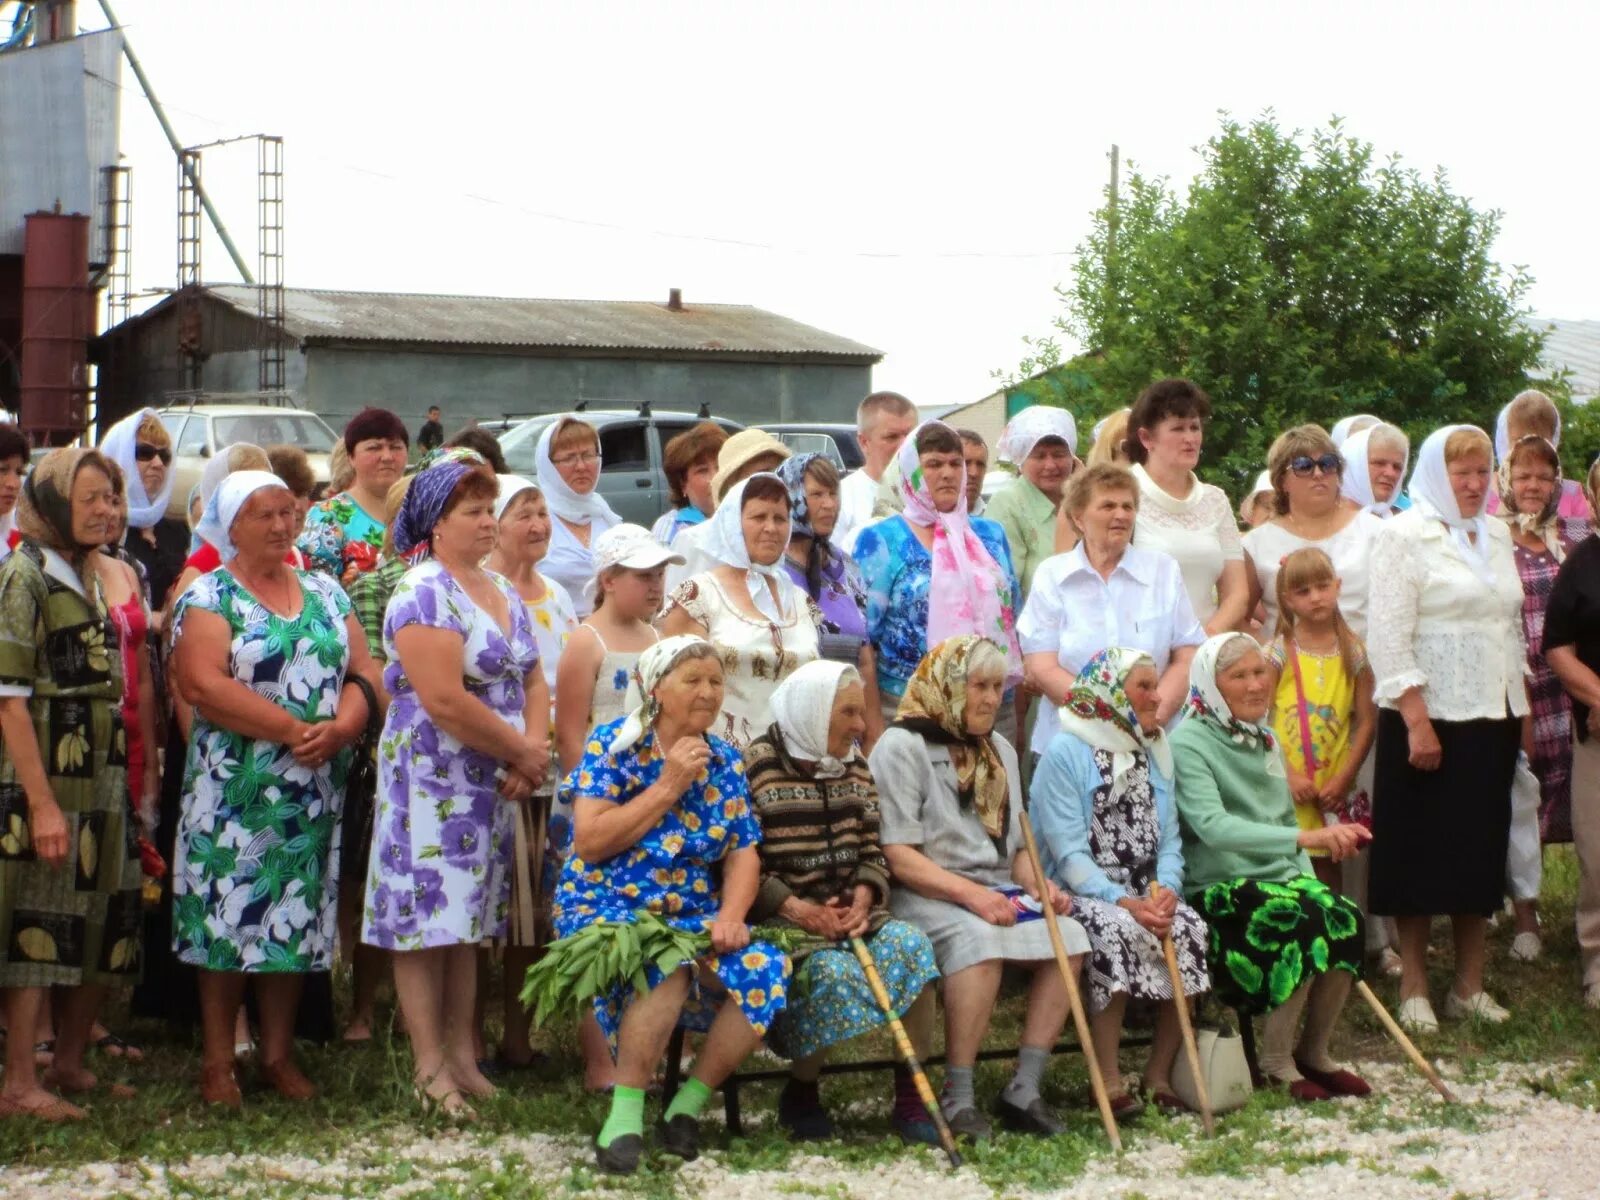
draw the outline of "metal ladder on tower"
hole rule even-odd
[[[285,372],[284,211],[283,138],[261,134],[258,138],[258,260],[257,283],[258,386],[261,393],[273,395],[278,403],[287,403]]]

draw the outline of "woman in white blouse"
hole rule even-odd
[[[1243,544],[1250,568],[1251,610],[1259,600],[1267,613],[1260,637],[1265,642],[1275,635],[1277,620],[1276,578],[1282,560],[1293,551],[1309,547],[1323,550],[1332,561],[1341,582],[1339,609],[1352,629],[1363,641],[1367,638],[1368,568],[1372,542],[1383,523],[1369,513],[1344,504],[1340,495],[1344,461],[1328,434],[1319,426],[1311,424],[1294,427],[1279,436],[1269,450],[1268,471],[1278,515],[1243,536]]]
[[[1187,697],[1189,663],[1205,635],[1193,611],[1176,562],[1169,555],[1129,544],[1140,507],[1140,489],[1128,469],[1108,463],[1080,469],[1070,481],[1062,503],[1083,538],[1073,550],[1046,559],[1039,567],[1018,624],[1026,683],[1059,708],[1084,664],[1110,646],[1146,651],[1155,661],[1159,676],[1157,720],[1166,725]],[[1059,729],[1052,710],[1040,705],[1029,749],[1041,756]]]
[[[570,416],[554,420],[543,432],[536,448],[536,480],[553,518],[549,550],[541,566],[541,575],[560,584],[574,601],[577,617],[587,617],[592,605],[583,588],[594,576],[593,540],[621,520],[596,489],[603,465],[598,433],[584,421]]]
[[[1230,502],[1220,489],[1200,482],[1195,475],[1203,440],[1203,421],[1210,416],[1210,398],[1192,382],[1182,379],[1165,379],[1148,386],[1134,404],[1127,424],[1126,451],[1142,496],[1134,541],[1143,549],[1167,553],[1177,561],[1193,610],[1209,635],[1240,628],[1250,611],[1249,586],[1242,545]]]
[[[1455,982],[1446,999],[1445,1015],[1499,1023],[1510,1015],[1483,990],[1486,918],[1501,906],[1509,829],[1512,776],[1529,706],[1524,679],[1526,656],[1521,620],[1523,596],[1507,525],[1484,517],[1492,459],[1489,437],[1473,426],[1446,426],[1424,441],[1409,489],[1413,508],[1383,524],[1372,553],[1369,650],[1379,706],[1369,902],[1372,912],[1397,918],[1403,966],[1399,1020],[1422,1033],[1438,1029],[1426,989],[1426,955],[1432,916],[1450,915],[1454,929]]]

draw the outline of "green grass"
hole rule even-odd
[[[480,1104],[481,1122],[463,1130],[421,1114],[412,1096],[407,1044],[382,1034],[366,1047],[304,1048],[302,1065],[323,1090],[318,1100],[300,1106],[248,1087],[243,1114],[210,1112],[196,1098],[199,1044],[113,1010],[112,1025],[144,1046],[150,1058],[141,1067],[119,1067],[97,1056],[91,1065],[142,1090],[135,1101],[96,1100],[89,1121],[68,1128],[0,1120],[0,1165],[71,1170],[85,1163],[121,1163],[149,1178],[164,1170],[172,1194],[216,1195],[215,1181],[195,1178],[189,1159],[228,1154],[341,1162],[327,1184],[275,1177],[258,1162],[240,1161],[231,1172],[243,1192],[260,1196],[381,1195],[410,1187],[415,1196],[674,1197],[691,1194],[673,1160],[651,1161],[637,1178],[620,1182],[594,1175],[583,1149],[604,1116],[606,1101],[584,1095],[570,1031],[563,1029],[541,1036],[551,1060],[545,1073],[506,1077],[499,1096]],[[1492,937],[1490,988],[1516,1015],[1509,1027],[1479,1029],[1447,1022],[1441,1035],[1422,1042],[1424,1052],[1470,1081],[1505,1063],[1549,1065],[1529,1081],[1530,1092],[1589,1109],[1600,1103],[1600,1016],[1582,1007],[1571,918],[1577,868],[1564,848],[1548,855],[1544,908],[1546,957],[1530,967],[1507,960],[1510,931],[1505,923]],[[1189,1176],[1243,1177],[1275,1166],[1292,1174],[1345,1158],[1345,1152],[1296,1136],[1291,1103],[1280,1093],[1260,1093],[1243,1109],[1220,1119],[1217,1139],[1202,1140],[1196,1123],[1151,1115],[1122,1133],[1129,1150],[1162,1141],[1182,1144]],[[1068,1055],[1051,1064],[1045,1094],[1069,1122],[1066,1134],[1047,1141],[1004,1134],[967,1152],[967,1163],[1000,1195],[1056,1188],[1110,1153],[1093,1109],[1081,1060]],[[901,1147],[888,1124],[890,1080],[885,1076],[825,1078],[824,1095],[843,1132],[840,1140],[804,1148],[847,1174],[910,1158],[934,1173],[943,1169],[940,1154]],[[1485,1115],[1472,1105],[1442,1105],[1414,1074],[1406,1075],[1402,1095],[1344,1110],[1355,1131],[1411,1133],[1394,1156],[1372,1165],[1430,1185],[1445,1182],[1437,1170],[1417,1160],[1438,1150],[1435,1131],[1480,1129]],[[711,1124],[706,1135],[720,1163],[732,1172],[785,1171],[798,1151],[773,1128],[774,1084],[742,1089],[746,1137],[729,1141]],[[1403,1061],[1364,1006],[1353,998],[1336,1052],[1359,1063]],[[534,1134],[570,1137],[575,1164],[551,1173],[552,1157],[509,1141]],[[786,1196],[835,1198],[847,1194],[837,1183],[797,1174],[775,1192]],[[1020,1002],[1012,997],[997,1013],[992,1041],[1015,1044]],[[1436,999],[1449,984],[1448,937],[1442,924],[1431,980]],[[1007,1079],[1009,1064],[995,1063],[978,1070],[980,1101],[991,1099]],[[851,1056],[893,1057],[887,1037],[875,1036],[847,1049]],[[1392,1006],[1395,988],[1385,980],[1376,990]],[[1141,1052],[1129,1051],[1125,1065],[1137,1071]]]

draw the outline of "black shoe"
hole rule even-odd
[[[658,1144],[662,1151],[686,1161],[694,1161],[699,1155],[700,1128],[697,1119],[683,1113],[658,1123]]]
[[[976,1141],[986,1140],[992,1136],[992,1125],[976,1108],[967,1107],[947,1116],[947,1123],[953,1135],[959,1137],[964,1136]]]
[[[596,1164],[603,1173],[618,1175],[631,1175],[637,1171],[643,1154],[644,1144],[642,1136],[635,1134],[626,1134],[616,1138],[607,1147],[601,1147],[596,1140]]]
[[[801,1083],[791,1080],[781,1092],[778,1107],[778,1123],[796,1140],[824,1140],[834,1137],[835,1127],[826,1110],[821,1106],[816,1083]]]
[[[1041,1098],[1036,1098],[1024,1108],[1008,1100],[1002,1095],[996,1102],[995,1113],[1006,1128],[1013,1131],[1045,1136],[1054,1136],[1063,1132],[1066,1126]]]

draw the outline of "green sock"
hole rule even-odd
[[[618,1085],[613,1088],[611,1109],[596,1142],[602,1148],[607,1148],[618,1138],[629,1134],[642,1135],[645,1090]]]
[[[712,1089],[698,1079],[691,1077],[678,1090],[663,1117],[667,1122],[680,1115],[685,1115],[696,1119],[712,1094]]]

